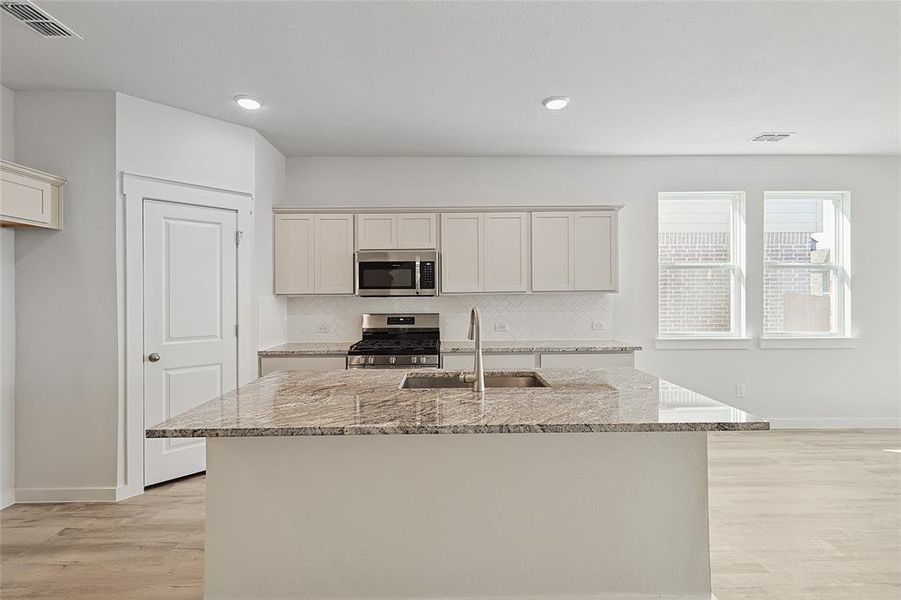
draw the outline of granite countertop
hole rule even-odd
[[[258,356],[263,357],[283,357],[311,355],[331,355],[346,356],[350,347],[354,342],[312,342],[310,343],[286,343],[258,351]]]
[[[767,421],[635,369],[622,367],[598,369],[534,369],[550,387],[522,388],[490,388],[482,395],[466,389],[399,389],[408,370],[357,370],[322,372],[277,371],[147,430],[148,438],[187,437],[301,436],[373,434],[458,434],[760,430],[769,428]],[[456,378],[459,373],[421,368],[412,373]]]
[[[634,352],[642,349],[641,347],[613,340],[527,341],[512,340],[508,341],[493,341],[483,340],[483,353],[529,353],[552,352]],[[257,351],[259,357],[283,357],[313,355],[346,355],[353,342],[313,342],[309,343],[288,343]],[[447,341],[441,340],[441,353],[473,353],[473,342],[468,340],[460,341]]]
[[[552,352],[570,352],[574,353],[589,352],[634,352],[642,349],[641,347],[614,340],[579,340],[559,341],[525,340],[493,341],[482,340],[483,353],[529,353]],[[471,340],[455,341],[447,341],[441,340],[441,353],[474,353],[474,344]]]

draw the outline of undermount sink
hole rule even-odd
[[[462,379],[459,374],[407,374],[401,385],[401,389],[461,389],[472,388],[473,384]],[[486,388],[521,388],[550,387],[537,373],[500,374],[488,372],[484,377]]]

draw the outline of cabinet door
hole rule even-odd
[[[609,353],[557,353],[541,354],[540,359],[541,368],[563,368],[580,369],[614,367],[627,367],[634,368],[634,353],[629,352]]]
[[[422,213],[397,214],[397,223],[398,239],[397,248],[404,249],[433,249],[437,247],[436,232],[436,214]]]
[[[441,254],[439,258],[442,277],[442,292],[484,292],[483,235],[483,215],[479,213],[450,213],[441,215]]]
[[[484,217],[484,252],[485,292],[528,292],[529,230],[529,213],[486,213]]]
[[[534,212],[532,216],[532,290],[537,291],[561,291],[574,289],[574,273],[573,212]]]
[[[530,369],[536,367],[536,355],[531,353],[513,353],[503,354],[483,352],[483,365],[485,369]],[[471,371],[474,367],[474,354],[447,353],[442,355],[442,368],[448,370]]]
[[[52,187],[50,183],[34,179],[15,173],[3,172],[0,190],[0,197],[2,197],[2,216],[17,219],[24,222],[45,225],[50,222]]]
[[[261,357],[259,360],[259,376],[261,377],[273,371],[279,370],[298,371],[327,371],[342,370],[346,369],[346,356],[292,356],[288,357]]]
[[[574,285],[576,290],[595,291],[612,291],[617,289],[616,266],[616,212],[577,212],[574,216],[575,229],[574,272]]]
[[[353,215],[344,214],[324,215],[315,215],[315,294],[352,294],[354,290],[353,279],[354,270],[353,259],[354,220]]]
[[[275,241],[275,294],[314,294],[314,216],[297,214],[276,214],[274,235]]]
[[[398,247],[397,228],[397,216],[393,214],[358,214],[356,218],[357,228],[357,249],[364,250],[372,249],[376,250],[385,249],[394,249]]]

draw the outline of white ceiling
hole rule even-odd
[[[45,40],[4,14],[0,81],[14,89],[77,89],[118,91],[256,128],[287,155],[569,155],[823,153],[899,153],[899,3],[823,2],[732,3],[396,2],[36,2],[83,36],[84,40]],[[259,113],[245,113],[231,101],[239,93],[259,95],[267,104]],[[762,131],[797,131],[796,137],[777,144],[750,143],[747,139]],[[543,109],[539,101],[553,93],[572,96],[570,107],[556,114]]]

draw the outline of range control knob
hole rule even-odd
[[[365,360],[369,363],[367,364],[374,364],[375,360],[375,358],[374,356],[370,356]]]
[[[420,357],[420,363],[423,364],[427,364],[428,362],[428,358],[427,356],[424,356]]]
[[[417,364],[419,361],[419,357],[415,356],[412,356],[411,359],[411,364]]]
[[[396,364],[396,357],[392,356],[390,357],[389,358],[389,363],[393,365]]]

